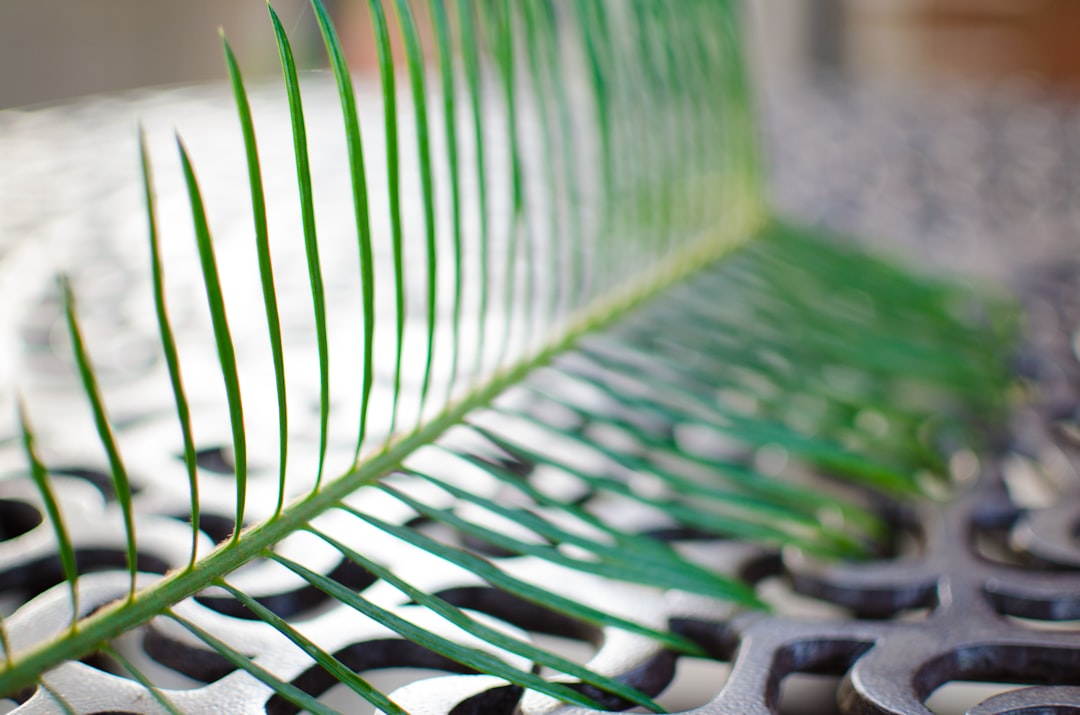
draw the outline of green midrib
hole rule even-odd
[[[736,247],[758,235],[771,220],[755,183],[733,180],[718,189],[717,196],[730,196],[724,224],[703,234],[656,265],[634,284],[596,301],[568,325],[567,329],[547,346],[496,373],[460,401],[449,404],[440,414],[361,461],[356,467],[324,485],[318,492],[294,500],[278,516],[249,527],[237,540],[225,541],[193,567],[168,574],[156,583],[137,592],[133,600],[123,599],[101,608],[58,637],[16,655],[0,673],[0,695],[9,694],[34,685],[42,673],[65,662],[85,657],[120,635],[153,619],[175,604],[199,592],[254,558],[339,502],[342,498],[394,471],[415,450],[432,442],[472,411],[486,405],[507,388],[522,380],[528,373],[569,348],[581,336],[611,324],[632,309],[726,255]]]

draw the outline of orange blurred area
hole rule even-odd
[[[1080,3],[1075,0],[843,0],[843,11],[848,23],[847,44],[851,66],[859,72],[894,81],[927,83],[939,80],[1024,80],[1043,86],[1073,91],[1080,90]]]
[[[1080,90],[1080,0],[748,0],[744,2],[755,21],[754,39],[770,70],[776,68],[787,74],[837,70],[848,78],[890,84],[978,83],[1019,80],[1069,91]],[[138,87],[224,79],[224,71],[217,29],[223,27],[250,77],[277,74],[279,65],[263,0],[183,0],[5,0],[0,3],[0,107],[16,107]],[[358,70],[375,70],[376,59],[366,1],[324,0],[338,26],[351,64]],[[277,0],[273,3],[290,35],[301,67],[323,67],[322,49],[307,0]],[[399,47],[401,40],[391,16],[391,39]]]

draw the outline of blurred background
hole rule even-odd
[[[900,251],[934,267],[1017,284],[1034,268],[1074,255],[1080,226],[1080,58],[1080,2],[1066,0],[750,0],[749,7],[761,118],[770,153],[773,200],[782,211],[799,219],[869,239],[887,251]]]
[[[774,201],[783,211],[803,221],[873,238],[890,248],[900,246],[949,269],[1001,278],[1014,274],[1013,236],[1024,239],[1024,261],[1039,261],[1080,232],[1080,182],[1073,153],[1080,153],[1080,10],[1078,0],[745,0],[763,130],[769,150]],[[248,80],[280,73],[262,0],[5,0],[0,3],[0,109],[61,103],[78,96],[143,87],[222,80],[225,75],[217,29],[223,28],[240,57]],[[375,58],[364,2],[328,0],[354,69],[374,69]],[[278,0],[274,3],[292,40],[301,67],[318,67],[325,62],[309,6],[304,0]]]
[[[792,77],[839,77],[852,82],[900,86],[937,87],[959,83],[993,85],[1005,80],[1023,81],[1070,94],[1080,88],[1080,3],[1068,0],[749,0],[759,65],[770,74],[779,73]],[[5,0],[0,5],[0,109],[62,100],[76,96],[153,85],[202,81],[224,77],[216,29],[223,27],[252,74],[276,72],[274,49],[268,41],[265,5],[257,0],[186,0],[182,3],[160,0]],[[349,58],[359,67],[373,60],[361,4],[337,0],[326,3],[341,25],[355,27]],[[274,4],[287,28],[315,29],[302,17],[311,11],[303,0],[280,0]],[[310,36],[306,49],[314,51],[317,38]]]
[[[57,102],[80,95],[115,91],[144,86],[221,79],[224,75],[217,30],[220,25],[227,29],[231,41],[246,57],[258,58],[264,71],[272,66],[272,42],[268,45],[264,5],[256,2],[219,2],[215,0],[187,0],[181,3],[161,0],[7,0],[0,4],[0,108]],[[286,22],[295,21],[303,4],[294,0],[277,3]]]
[[[226,76],[218,30],[223,29],[250,77],[280,73],[265,3],[260,0],[183,0],[78,0],[4,0],[0,5],[0,109],[59,102],[78,96],[152,86],[222,80]],[[375,55],[364,3],[345,0],[327,0],[325,4],[341,31],[350,62],[356,67],[374,67]],[[307,0],[276,0],[273,4],[291,38],[301,66],[324,62],[321,43]]]
[[[754,12],[758,55],[768,70],[815,76],[826,74],[855,82],[913,87],[945,87],[963,83],[991,87],[1004,81],[1032,83],[1067,94],[1080,89],[1080,44],[1075,40],[1080,26],[1080,4],[1072,0],[808,0],[799,3],[780,0],[756,0],[748,4]]]

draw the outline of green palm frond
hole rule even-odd
[[[106,656],[166,712],[185,712],[191,697],[157,682],[124,652],[123,639],[150,628],[168,631],[223,673],[243,671],[265,694],[311,712],[330,712],[304,674],[315,667],[384,713],[406,711],[357,672],[345,647],[312,620],[292,620],[244,574],[257,567],[324,597],[350,619],[417,645],[454,672],[485,674],[496,682],[585,707],[661,709],[650,693],[602,666],[578,663],[533,642],[466,592],[489,588],[533,613],[595,633],[607,629],[678,654],[701,654],[704,645],[628,602],[658,603],[667,589],[731,609],[768,607],[753,585],[680,547],[683,540],[707,537],[796,549],[824,558],[856,558],[888,549],[881,504],[926,497],[950,486],[948,457],[959,448],[979,451],[1001,418],[1007,375],[1000,360],[1011,338],[1007,305],[921,276],[771,218],[766,208],[736,14],[728,3],[700,0],[481,2],[368,0],[379,61],[379,103],[357,92],[335,29],[320,1],[312,2],[340,103],[352,216],[344,223],[322,223],[303,93],[310,79],[298,70],[285,25],[270,11],[285,82],[299,210],[299,232],[281,239],[270,216],[257,119],[234,52],[223,45],[244,148],[260,315],[241,314],[227,298],[232,273],[210,221],[217,198],[199,183],[197,153],[177,144],[209,323],[207,332],[218,375],[191,371],[166,300],[173,266],[162,249],[173,230],[160,221],[148,141],[141,137],[154,313],[174,429],[172,452],[183,460],[190,528],[186,560],[160,575],[144,569],[140,546],[162,518],[142,513],[72,292],[62,283],[70,339],[117,499],[113,532],[124,539],[125,588],[86,570],[58,475],[38,446],[51,417],[31,402],[18,411],[27,468],[57,542],[57,585],[3,622],[0,694],[37,693],[63,710],[80,711],[79,693],[64,691],[65,672],[92,655]],[[208,473],[198,462],[207,410],[191,385],[218,383],[231,437],[232,532],[212,548],[201,528]],[[342,307],[328,287],[327,245],[356,245],[356,304]],[[245,372],[235,325],[265,323],[267,371]],[[276,249],[284,239],[302,247],[307,294],[286,293]],[[311,314],[312,334],[292,335],[284,314],[301,303]],[[220,623],[236,611],[260,625],[244,643]],[[626,603],[605,600],[596,585],[614,582],[631,594]],[[311,338],[316,357],[298,360],[289,343]],[[308,550],[349,567],[328,571],[307,560]],[[314,388],[300,400],[289,382],[299,375]],[[360,344],[353,356],[334,351],[343,336]],[[65,618],[35,619],[45,608]]]

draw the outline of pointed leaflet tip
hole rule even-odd
[[[404,271],[404,239],[402,223],[401,188],[396,90],[393,54],[382,0],[369,0],[368,5],[371,13],[372,27],[377,52],[383,103],[384,126],[386,139],[386,168],[395,286],[395,347],[394,372],[389,437],[393,436],[396,430],[399,411],[399,400],[402,389],[402,363],[405,331],[406,295]],[[389,448],[390,440],[386,440],[384,448]]]
[[[459,140],[456,119],[456,104],[454,67],[452,53],[453,43],[450,35],[449,20],[441,0],[432,0],[429,5],[437,50],[442,86],[444,129],[447,165],[450,173],[450,202],[453,250],[453,267],[452,342],[450,352],[450,362],[444,403],[448,404],[452,398],[459,371],[459,361],[461,349],[462,295],[464,281],[461,182],[457,145]]]
[[[69,586],[72,609],[71,630],[75,632],[79,614],[77,584],[78,573],[75,553],[54,494],[48,480],[46,469],[36,454],[34,434],[30,426],[24,400],[21,394],[16,393],[17,410],[24,449],[31,472],[31,477],[37,488],[44,504],[48,520],[53,529],[58,545],[60,559],[65,579]]]
[[[133,600],[136,586],[137,560],[136,540],[132,502],[132,493],[126,468],[112,430],[93,366],[83,337],[76,310],[75,298],[67,275],[60,274],[57,279],[61,289],[67,325],[80,378],[91,407],[98,436],[108,460],[115,494],[122,511],[126,541],[126,554],[130,579],[128,598]]]
[[[313,0],[313,6],[337,85],[345,126],[360,264],[363,312],[364,347],[359,424],[353,464],[358,463],[367,432],[368,410],[374,379],[374,328],[375,324],[374,263],[369,212],[369,203],[360,124],[350,74],[340,42],[324,6],[320,0]]]
[[[235,350],[228,323],[219,275],[201,192],[187,151],[178,132],[176,138],[190,201],[201,270],[207,298],[219,361],[227,397],[233,441],[236,483],[236,517],[232,542],[236,544],[243,526],[247,487],[247,446],[242,402]]]
[[[435,193],[428,125],[427,101],[424,79],[424,57],[417,29],[407,0],[395,0],[399,28],[405,45],[409,82],[412,94],[424,222],[426,250],[426,300],[427,314],[426,337],[426,354],[419,396],[418,419],[422,418],[431,383],[436,326],[437,260],[435,213]]]
[[[175,405],[183,439],[184,452],[183,456],[189,484],[190,514],[192,537],[189,568],[193,568],[197,557],[200,519],[200,511],[195,449],[188,402],[181,378],[178,352],[165,301],[164,281],[158,234],[151,166],[145,134],[140,123],[140,155],[148,223],[148,233],[151,257],[151,272],[156,316],[159,330],[159,336],[169,375]]]
[[[278,499],[275,514],[280,513],[284,505],[286,473],[288,454],[288,411],[285,382],[284,352],[281,334],[280,318],[269,241],[269,231],[261,168],[252,115],[240,68],[229,43],[222,37],[227,67],[243,135],[251,198],[255,240],[263,299],[274,367],[279,429]]]
[[[319,361],[320,385],[320,432],[318,465],[313,491],[318,491],[322,481],[328,448],[329,397],[329,343],[325,291],[319,255],[312,182],[307,144],[307,135],[298,76],[293,53],[286,33],[276,13],[270,8],[270,14],[277,43],[289,105],[298,185],[300,198],[305,250],[315,322]]]

